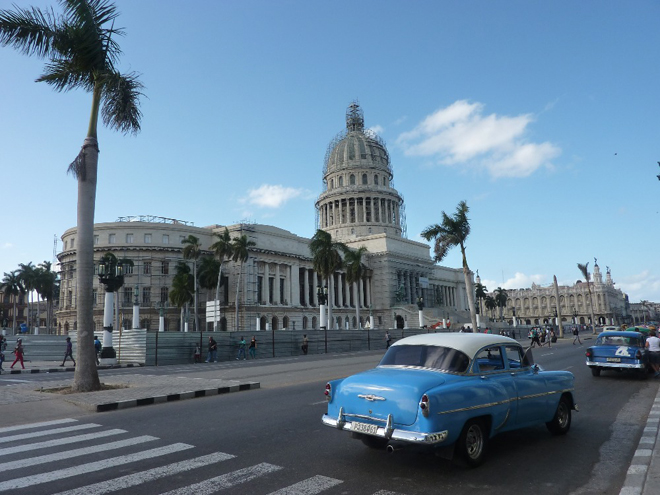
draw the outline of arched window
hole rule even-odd
[[[338,183],[339,187],[342,187],[343,185],[343,177],[340,176],[338,179]]]
[[[314,315],[314,317],[312,317],[312,329],[317,329],[317,319]]]
[[[303,329],[307,329],[308,323],[308,317],[306,316],[304,316],[302,320],[302,325]]]
[[[277,317],[275,315],[272,319],[272,330],[278,330],[279,328],[279,321]]]
[[[363,185],[367,185],[368,183],[368,178],[367,174],[363,174],[362,177],[362,183]]]
[[[349,184],[351,185],[355,185],[356,183],[356,179],[354,174],[351,174],[349,178]]]
[[[266,330],[267,328],[267,318],[264,316],[263,315],[260,319],[260,330]]]
[[[357,320],[355,316],[353,316],[352,321],[352,328],[357,328]]]
[[[331,179],[330,182],[330,189],[333,189],[334,187],[334,179]]]
[[[378,185],[379,183],[379,178],[377,174],[375,175],[374,176],[374,185]]]
[[[283,317],[283,329],[285,329],[285,330],[289,328],[289,318],[290,317],[287,316]]]

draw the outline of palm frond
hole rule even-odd
[[[582,264],[578,263],[577,266],[580,271],[585,279],[586,282],[589,282],[589,278],[590,278],[588,270],[588,263],[589,265],[588,261],[586,264]]]
[[[46,64],[44,73],[35,82],[45,82],[51,85],[58,91],[67,91],[72,89],[81,88],[87,91],[91,91],[95,85],[89,73],[78,70],[71,60],[62,58],[53,58],[50,62]]]
[[[50,57],[56,50],[54,46],[61,28],[57,17],[53,11],[42,11],[37,8],[23,9],[15,6],[16,11],[0,10],[0,45],[7,46],[12,46],[28,56],[35,55],[41,58]]]
[[[138,75],[134,73],[123,75],[113,71],[103,76],[102,85],[103,89],[102,94],[103,105],[102,114],[103,120],[106,125],[125,134],[130,133],[136,134],[140,129],[140,122],[142,117],[142,113],[139,109],[139,103],[140,97],[144,95],[141,91],[143,86],[138,79]]]

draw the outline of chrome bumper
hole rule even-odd
[[[624,363],[604,362],[586,361],[587,366],[591,367],[610,368],[633,369],[646,369],[646,363],[632,364]]]
[[[370,435],[392,441],[398,441],[424,445],[431,445],[438,444],[446,440],[448,435],[448,431],[434,432],[416,432],[393,428],[393,424],[392,415],[389,415],[386,426],[377,428],[376,434]],[[337,418],[333,418],[324,413],[322,420],[323,424],[341,430],[354,432],[353,422],[344,420],[343,408],[341,408]],[[357,433],[368,435],[370,434],[359,431]]]

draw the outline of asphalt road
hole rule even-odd
[[[99,493],[118,482],[106,482],[121,476],[148,477],[162,466],[180,462],[179,466],[205,456],[215,456],[213,463],[163,478],[152,479],[138,489],[129,487],[115,493],[149,495],[176,490],[197,495],[205,493],[298,494],[326,493],[330,495],[349,494],[472,494],[474,490],[491,495],[516,493],[527,494],[618,494],[658,387],[659,380],[642,381],[631,375],[605,373],[594,379],[583,362],[586,346],[572,346],[570,339],[553,347],[533,350],[536,361],[547,369],[567,369],[576,375],[576,397],[581,412],[574,413],[571,431],[564,437],[552,437],[544,426],[499,435],[491,441],[489,459],[478,469],[457,468],[450,461],[403,450],[392,454],[370,450],[346,434],[321,425],[320,418],[325,411],[323,392],[326,380],[372,367],[380,358],[379,352],[297,359],[221,363],[213,367],[191,366],[108,371],[103,373],[189,374],[227,378],[238,376],[260,380],[262,389],[252,391],[103,413],[76,415],[74,425],[99,424],[92,431],[126,430],[116,439],[145,442],[79,454],[86,464],[98,467],[84,474],[63,447],[45,447],[37,455],[53,455],[38,466],[23,465],[37,454],[31,451],[3,454],[2,448],[20,445],[20,440],[0,444],[0,492],[36,495],[60,493],[84,486],[83,494]],[[70,476],[20,489],[7,489],[4,480],[37,477],[46,472],[62,472],[71,467]],[[154,457],[130,462],[131,456],[155,448]],[[35,379],[34,375],[20,375],[20,379]],[[90,440],[89,447],[102,442]]]

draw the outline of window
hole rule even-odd
[[[75,246],[75,238],[72,238],[70,244],[71,249],[73,249]]]
[[[99,243],[99,235],[94,235],[94,245],[98,245]]]
[[[93,289],[92,292],[92,298],[93,304],[94,306],[98,304],[98,289]]]
[[[134,266],[131,264],[128,264],[124,265],[124,271],[126,275],[132,275],[134,272]]]
[[[148,306],[152,305],[151,304],[151,288],[149,287],[144,287],[142,290],[142,304]]]
[[[462,373],[466,371],[469,363],[469,359],[467,355],[454,349],[438,346],[410,345],[399,345],[390,347],[379,364],[379,366],[412,366],[436,369],[458,373]]]
[[[334,187],[334,179],[331,179],[330,182],[330,189],[333,189]]]
[[[116,234],[109,234],[108,240],[109,244],[115,244],[116,242]]]
[[[128,234],[126,234],[126,243],[128,244],[132,244],[134,241],[134,234],[130,233]]]
[[[163,234],[162,239],[162,243],[165,244],[169,244],[169,235],[165,234]]]
[[[144,243],[147,244],[151,244],[152,240],[152,234],[148,233],[149,234],[144,234]]]
[[[342,187],[343,185],[343,177],[339,177],[338,182],[339,187]]]
[[[367,174],[363,174],[362,177],[362,183],[363,185],[367,185],[368,183],[368,178]]]
[[[123,293],[123,306],[127,306],[132,305],[133,299],[133,289],[131,288],[126,288],[125,286]]]
[[[169,274],[169,262],[167,261],[162,261],[161,268],[161,274],[165,275]]]
[[[147,275],[151,274],[151,262],[146,262],[145,260],[143,267],[143,274]]]
[[[518,346],[506,346],[505,348],[507,359],[509,363],[509,368],[513,369],[517,369],[531,366],[533,362],[531,358],[532,355],[531,352],[525,354],[522,348]]]
[[[351,174],[349,178],[349,181],[350,185],[355,185],[356,183],[356,179],[354,174]]]
[[[492,371],[503,370],[504,366],[503,358],[500,346],[494,346],[480,350],[475,359],[474,372],[479,373]]]
[[[379,184],[379,179],[378,175],[374,175],[374,184],[377,185]]]
[[[167,303],[168,301],[169,296],[168,292],[169,292],[167,287],[161,287],[160,290],[160,302],[163,303]]]

